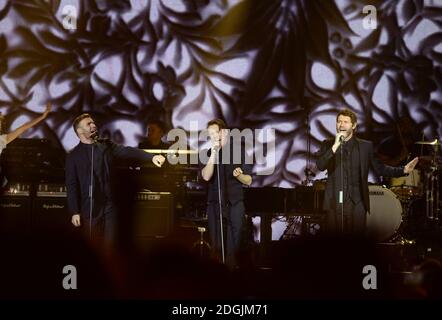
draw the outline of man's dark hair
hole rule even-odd
[[[156,119],[152,119],[147,122],[147,126],[151,125],[153,124],[158,126],[163,132],[164,134],[166,131],[166,126],[164,122],[160,120]]]
[[[337,121],[340,115],[350,117],[352,124],[357,124],[357,118],[356,114],[352,111],[348,109],[343,109],[337,114],[336,121]]]
[[[5,118],[0,112],[0,134],[4,134],[5,126]]]
[[[79,124],[83,119],[88,118],[92,118],[90,114],[86,113],[83,113],[74,119],[73,123],[72,127],[73,126],[74,131],[78,136],[77,131]]]
[[[214,119],[210,121],[209,121],[207,125],[207,128],[212,125],[218,125],[219,130],[224,129],[228,128],[227,127],[225,122],[221,119]]]

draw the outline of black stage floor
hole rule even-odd
[[[206,225],[205,220],[179,219],[169,234],[159,237],[136,237],[116,251],[108,251],[85,238],[81,233],[71,229],[60,232],[49,231],[31,235],[18,232],[1,235],[0,298],[6,299],[185,299],[408,299],[441,298],[439,290],[428,291],[428,281],[435,286],[441,284],[440,262],[442,258],[442,228],[436,225],[426,226],[411,239],[406,237],[397,237],[389,242],[373,243],[361,239],[327,238],[320,235],[295,236],[281,240],[255,242],[250,231],[238,258],[238,267],[229,269],[209,253],[207,232],[201,232]],[[69,274],[64,269],[67,265],[75,267],[78,286],[76,290],[68,290],[62,286],[63,281]],[[373,288],[364,288],[364,280],[370,284]]]

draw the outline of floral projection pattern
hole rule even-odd
[[[355,110],[360,120],[359,135],[378,141],[381,137],[395,132],[395,123],[400,115],[410,115],[415,123],[430,138],[441,136],[442,110],[441,70],[442,54],[442,9],[440,1],[406,0],[371,1],[377,9],[377,29],[364,30],[362,20],[365,1],[293,0],[260,1],[256,0],[125,0],[111,1],[89,0],[0,0],[0,110],[7,118],[6,126],[10,128],[42,111],[45,102],[51,99],[55,110],[45,123],[27,135],[45,137],[67,150],[77,144],[70,123],[81,112],[91,112],[100,125],[102,133],[121,143],[136,145],[141,135],[145,134],[147,119],[158,118],[164,120],[169,128],[178,127],[188,130],[191,119],[199,122],[199,129],[203,129],[208,119],[222,117],[233,128],[275,128],[277,166],[273,175],[256,177],[255,186],[293,186],[305,179],[304,172],[306,165],[313,168],[308,151],[314,152],[323,139],[333,135],[335,110],[345,107]],[[63,23],[67,5],[76,8],[76,29],[66,29]],[[200,142],[189,140],[190,146],[196,148]]]

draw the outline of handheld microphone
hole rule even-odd
[[[90,137],[93,141],[93,143],[94,143],[98,142],[99,136],[97,131],[93,133],[92,133]]]
[[[218,152],[220,150],[221,146],[219,145],[213,145],[212,148],[215,152]]]
[[[220,149],[219,146],[213,146],[212,148],[213,152],[217,153]]]
[[[342,134],[342,137],[341,135],[339,139],[341,143],[344,143],[345,142],[345,138]]]

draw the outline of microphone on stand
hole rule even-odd
[[[222,263],[225,264],[225,260],[224,239],[223,214],[222,215],[223,210],[223,207],[221,194],[220,173],[220,162],[221,162],[220,158],[221,154],[219,152],[221,145],[213,145],[212,148],[213,150],[216,154],[216,161],[215,163],[217,175],[218,200],[218,205],[219,215],[218,213],[220,236],[221,251],[222,259]]]
[[[341,144],[340,149],[340,162],[341,178],[340,176],[341,184],[341,190],[339,190],[339,202],[341,209],[341,231],[343,234],[344,230],[344,187],[343,189],[344,181],[344,173],[343,175],[344,169],[344,163],[343,158],[344,160],[343,150],[345,139],[344,135],[341,135],[339,138]]]

